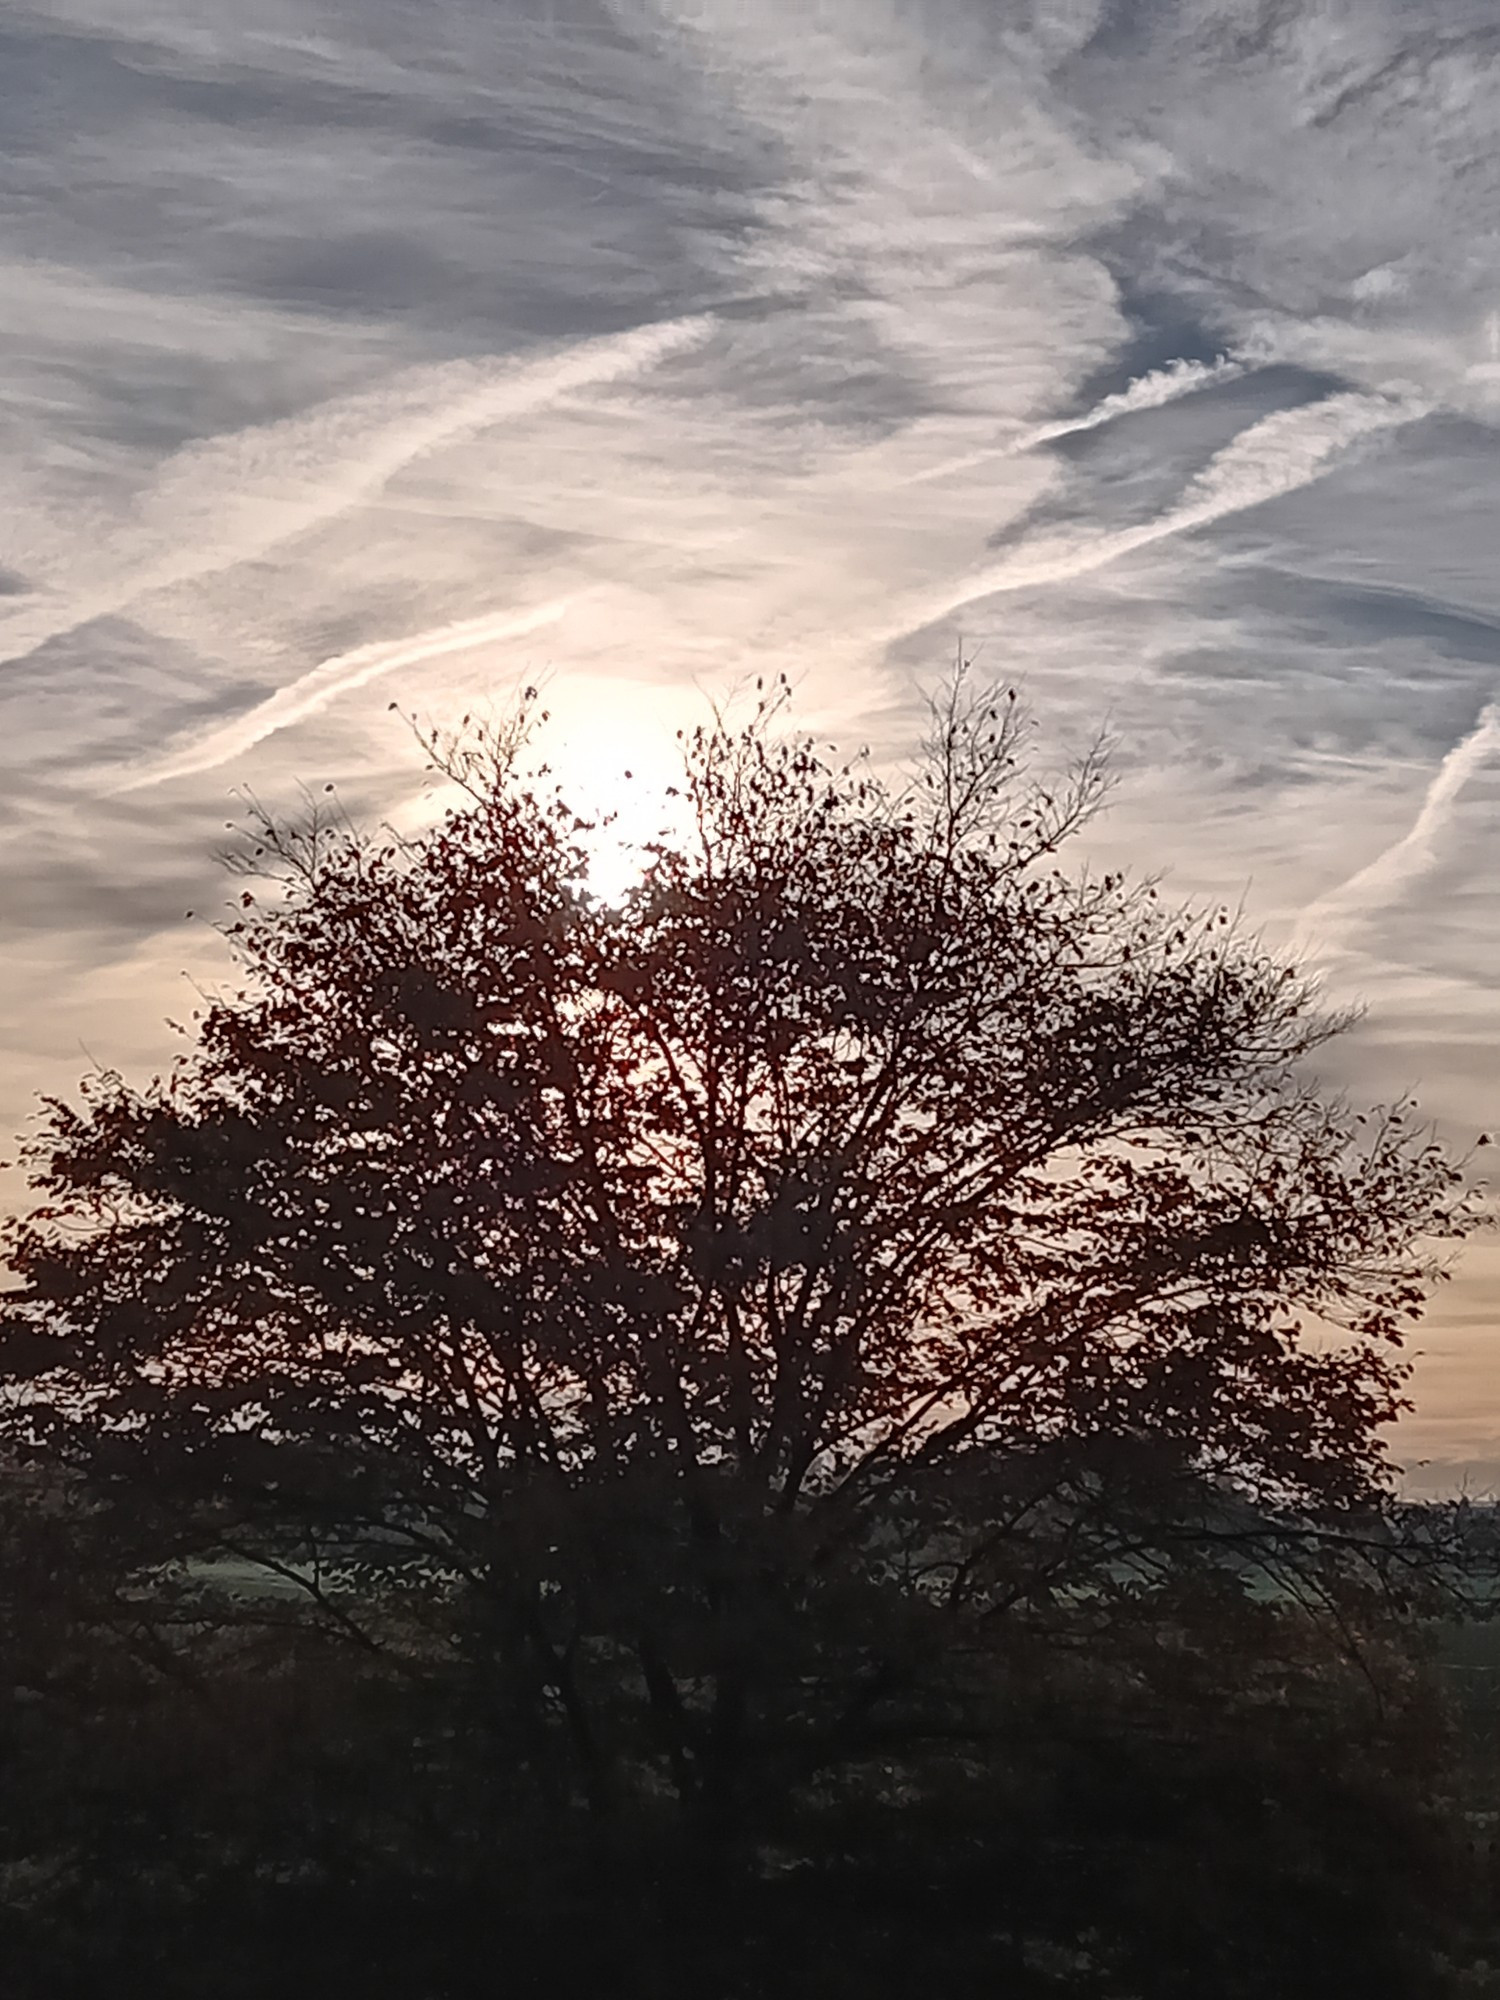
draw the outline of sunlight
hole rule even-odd
[[[591,840],[590,884],[605,900],[618,900],[640,876],[642,846],[673,823],[675,802],[667,793],[681,776],[681,747],[675,735],[709,718],[709,704],[700,692],[592,674],[562,674],[543,689],[541,704],[549,718],[536,740],[537,759],[549,766],[578,810],[598,814],[605,820]]]

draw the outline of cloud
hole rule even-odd
[[[0,665],[80,626],[127,609],[142,599],[267,556],[280,546],[375,498],[399,472],[424,455],[545,408],[572,394],[642,373],[707,338],[715,322],[702,314],[575,345],[537,360],[463,362],[409,372],[365,392],[334,400],[300,417],[190,447],[169,459],[136,505],[128,525],[102,548],[90,548],[46,604],[28,605],[0,624]]]
[[[1352,924],[1381,910],[1431,868],[1456,806],[1471,781],[1500,746],[1500,701],[1493,701],[1484,708],[1471,731],[1448,751],[1430,780],[1408,832],[1362,868],[1304,909],[1294,934],[1294,942],[1303,949],[1324,949],[1338,943]]]
[[[1350,392],[1267,416],[1243,431],[1188,485],[1178,503],[1151,520],[1103,535],[1083,528],[1029,538],[1000,562],[975,575],[942,604],[941,616],[993,595],[1051,585],[1082,577],[1142,548],[1294,492],[1326,473],[1344,451],[1361,439],[1415,420],[1426,413],[1423,405],[1411,400]]]
[[[1256,364],[1224,355],[1211,363],[1179,357],[1132,380],[1124,389],[1107,396],[1081,415],[1023,429],[1008,441],[928,467],[913,476],[912,484],[942,480],[997,458],[1029,452],[1041,445],[1105,426],[1120,417],[1160,408],[1186,395],[1235,380]]]
[[[109,787],[115,793],[127,793],[212,770],[241,756],[276,732],[299,724],[341,696],[397,670],[527,636],[561,621],[569,608],[566,600],[523,613],[499,613],[450,624],[398,642],[367,645],[324,661],[240,717],[159,760],[150,763]]]
[[[1161,407],[1183,396],[1239,378],[1251,363],[1224,355],[1211,363],[1178,358],[1131,381],[1124,389],[1108,396],[1082,415],[1037,427],[1013,448],[1024,449],[1103,426],[1120,417]]]

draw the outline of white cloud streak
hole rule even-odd
[[[1492,701],[1483,709],[1473,729],[1448,752],[1433,775],[1408,831],[1353,875],[1308,906],[1300,915],[1293,938],[1298,949],[1318,950],[1338,945],[1351,924],[1380,912],[1432,866],[1455,809],[1467,787],[1493,753],[1500,749],[1500,701]]]
[[[1221,450],[1189,485],[1176,505],[1149,521],[1103,535],[1077,531],[1032,537],[1003,559],[967,581],[934,615],[946,615],[991,595],[1065,582],[1099,569],[1139,549],[1296,491],[1327,472],[1346,449],[1364,437],[1413,421],[1425,413],[1425,405],[1401,398],[1350,392],[1295,409],[1275,412],[1250,426]]]
[[[1103,427],[1120,417],[1160,408],[1183,397],[1245,375],[1255,363],[1223,355],[1211,364],[1179,357],[1135,379],[1078,416],[1026,428],[1003,443],[947,460],[913,475],[909,484],[929,483],[961,473],[999,457],[1015,457],[1062,438]]]
[[[426,664],[442,657],[515,640],[560,622],[569,607],[565,600],[522,613],[503,613],[455,622],[397,642],[367,645],[327,659],[246,713],[165,758],[129,774],[110,789],[124,794],[208,771],[239,758],[272,735],[305,720],[341,696],[399,669]]]
[[[1181,398],[1246,374],[1248,363],[1227,355],[1209,363],[1178,358],[1131,381],[1123,390],[1106,397],[1084,414],[1038,427],[1026,435],[1014,449],[1023,449],[1104,426],[1120,417],[1159,408]]]
[[[375,498],[398,473],[423,455],[461,442],[505,421],[533,415],[572,394],[641,374],[705,339],[716,323],[710,315],[699,315],[584,342],[535,362],[467,361],[408,371],[372,390],[333,400],[310,414],[189,447],[166,462],[136,506],[135,519],[104,547],[89,550],[49,603],[26,606],[0,624],[0,664],[20,657],[98,617],[118,614],[151,594],[198,581],[251,561]]]

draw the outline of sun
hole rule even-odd
[[[552,771],[569,802],[581,813],[600,822],[589,840],[589,887],[607,901],[618,901],[641,875],[645,845],[677,823],[681,809],[670,793],[683,774],[680,735],[708,717],[707,703],[699,692],[617,677],[581,674],[561,674],[545,690],[540,703],[549,718],[536,739],[536,754]]]

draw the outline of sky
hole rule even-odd
[[[846,746],[895,757],[919,735],[922,691],[964,647],[983,672],[1023,687],[1054,754],[1110,730],[1119,788],[1090,843],[1192,898],[1226,899],[1367,1016],[1326,1067],[1330,1083],[1369,1101],[1412,1090],[1457,1150],[1500,1121],[1495,864],[1500,827],[1500,22],[1492,0],[248,0],[12,0],[0,27],[0,921],[0,1130],[95,1063],[148,1075],[226,964],[210,920],[229,892],[216,857],[239,788],[294,806],[297,785],[333,785],[352,814],[418,825],[433,803],[393,703],[441,719],[545,677],[556,762],[584,789],[619,798],[666,767],[674,730],[748,674],[787,672],[805,719]],[[1397,1444],[1418,1485],[1500,1484],[1500,1236],[1471,1246],[1419,1336],[1418,1407]]]

